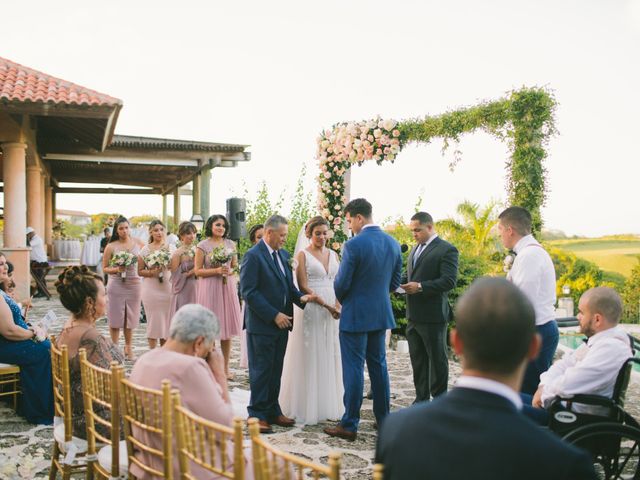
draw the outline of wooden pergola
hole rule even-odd
[[[181,220],[179,195],[188,194],[193,196],[193,211],[206,218],[209,214],[210,181],[212,168],[232,167],[251,158],[246,145],[115,135],[115,127],[123,102],[118,99],[0,58],[0,177],[4,199],[3,251],[16,267],[16,284],[26,290],[19,292],[22,298],[28,295],[26,289],[29,283],[29,249],[26,245],[25,230],[28,224],[51,245],[57,193],[160,194],[163,199],[163,218],[167,219],[167,196],[174,195],[174,219]]]

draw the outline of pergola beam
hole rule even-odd
[[[116,188],[104,187],[106,188],[92,187],[83,188],[81,187],[58,187],[53,190],[57,193],[88,194],[152,194],[156,195],[161,194],[160,189],[154,188],[147,189],[139,188]]]

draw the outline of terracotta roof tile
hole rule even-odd
[[[0,101],[17,102],[27,102],[95,106],[111,106],[122,105],[122,101],[118,99],[55,77],[40,72],[0,57]]]

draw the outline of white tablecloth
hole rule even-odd
[[[94,266],[98,265],[101,256],[100,253],[100,237],[90,236],[84,243],[82,248],[82,252],[80,258],[80,263],[84,265],[90,266]]]
[[[54,240],[53,245],[53,258],[60,260],[79,260],[81,256],[81,244],[79,240],[73,240]]]

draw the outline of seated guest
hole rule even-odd
[[[46,254],[44,241],[35,231],[32,227],[27,227],[26,234],[27,245],[31,247],[30,258],[31,267],[35,275],[44,283],[47,274],[50,268]],[[37,291],[34,297],[43,297],[47,296],[46,294],[38,284],[37,287]]]
[[[556,396],[567,397],[577,394],[593,394],[611,398],[619,371],[625,361],[633,355],[629,335],[618,325],[622,312],[622,300],[614,289],[606,287],[598,287],[587,290],[581,297],[578,304],[580,332],[587,336],[587,342],[574,351],[564,355],[562,359],[554,363],[551,368],[540,376],[539,386],[533,397],[522,395],[525,404],[524,413],[545,426],[549,419],[546,409]],[[577,412],[596,414],[606,414],[606,408],[590,406],[575,404],[573,410]]]
[[[29,327],[22,316],[19,305],[8,295],[2,290],[0,304],[0,362],[18,365],[20,369],[20,379],[22,394],[19,398],[19,404],[18,413],[26,418],[28,422],[36,424],[52,424],[54,415],[50,345],[45,333],[36,327]],[[7,265],[6,257],[0,252],[0,282],[7,282]]]
[[[0,283],[0,289],[9,295],[18,305],[20,307],[23,318],[26,322],[28,312],[32,305],[30,298],[22,299],[22,301],[17,297],[16,286],[12,273],[14,268],[12,263],[6,260],[6,264],[8,271],[8,276],[6,280]]]
[[[384,479],[396,480],[418,478],[440,480],[472,478],[476,480],[557,480],[596,479],[592,463],[588,455],[531,422],[520,412],[521,402],[518,394],[527,364],[538,354],[541,341],[536,333],[534,307],[519,289],[506,280],[498,278],[484,278],[476,280],[456,305],[456,329],[451,332],[451,343],[462,364],[463,372],[453,390],[431,402],[424,402],[390,415],[382,424],[376,452],[376,462],[384,463]]]
[[[131,382],[147,388],[161,389],[162,380],[170,380],[172,389],[180,390],[182,405],[198,415],[222,425],[231,426],[233,414],[228,390],[223,357],[219,350],[214,349],[214,340],[219,336],[220,328],[218,320],[210,310],[195,304],[189,304],[180,308],[173,317],[167,341],[162,347],[150,351],[141,356],[134,365],[130,378]],[[134,427],[133,434],[142,442],[158,449],[162,448],[161,437],[149,434]],[[138,450],[135,454],[145,464],[150,465],[159,470],[163,468],[161,460]],[[155,478],[132,462],[129,472],[141,480]],[[196,478],[217,478],[192,464],[191,473]],[[179,462],[175,451],[174,470],[174,477],[179,478]],[[233,449],[228,447],[229,461],[233,464]]]
[[[68,345],[71,390],[73,435],[86,440],[86,421],[84,413],[83,395],[81,378],[80,359],[78,353],[79,349],[85,348],[88,362],[108,370],[112,361],[123,362],[123,354],[110,340],[101,335],[95,327],[96,320],[105,316],[106,304],[105,288],[101,277],[84,266],[68,266],[59,276],[55,284],[62,305],[72,314],[56,341],[56,346]],[[109,421],[109,409],[95,405],[94,409],[98,415]],[[109,436],[110,430],[96,421],[96,427],[103,436]]]

